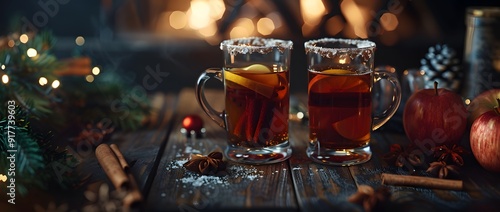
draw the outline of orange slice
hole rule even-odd
[[[232,69],[231,72],[236,73],[240,73],[245,77],[254,81],[255,81],[275,87],[278,83],[278,78],[276,74],[272,74],[273,71],[266,66],[259,64],[255,64],[239,69]]]
[[[354,75],[352,71],[345,70],[341,69],[330,69],[321,72],[321,74],[316,75],[309,83],[308,90],[318,93],[343,92],[341,91],[357,90],[366,87],[367,90],[369,87],[369,83],[364,81],[355,75]]]
[[[275,87],[279,84],[279,80],[277,75],[273,74],[271,70],[266,66],[259,64],[254,64],[247,67],[231,69],[230,71],[225,71],[225,79],[234,83],[252,90],[268,98],[272,97],[275,91]]]
[[[370,138],[370,134],[371,122],[369,117],[365,118],[366,119],[360,118],[355,115],[336,122],[332,124],[332,126],[335,130],[337,132],[343,137],[353,141],[365,141],[369,139]]]

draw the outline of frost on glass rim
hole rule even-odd
[[[323,39],[311,40],[304,43],[306,53],[312,52],[326,58],[331,58],[335,55],[342,53],[346,53],[351,55],[352,58],[353,55],[365,54],[370,58],[376,46],[374,42],[367,40],[344,39],[330,38],[321,38]],[[350,45],[353,47],[330,46],[326,46],[326,44],[345,44]]]
[[[269,38],[251,37],[246,38],[241,38],[228,40],[224,40],[220,45],[221,50],[227,47],[227,51],[232,55],[241,54],[249,54],[257,52],[257,53],[266,54],[271,52],[275,49],[282,53],[287,49],[289,50],[292,49],[293,43],[292,41],[276,39]]]

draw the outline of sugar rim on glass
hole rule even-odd
[[[283,53],[285,49],[291,50],[293,46],[293,42],[289,40],[285,40],[269,38],[253,37],[248,37],[244,38],[240,38],[221,41],[220,48],[222,51],[224,48],[224,46],[231,55],[242,54],[250,54],[256,52],[263,54],[266,54],[270,52],[275,48],[279,51]]]
[[[372,50],[377,46],[374,42],[367,40],[350,39],[336,38],[323,38],[315,40],[311,40],[304,43],[306,53],[312,52],[320,55],[324,57],[330,57],[338,53],[346,53],[350,52],[352,53],[357,52],[355,53],[360,53],[366,50]],[[329,47],[315,46],[320,43],[341,43],[351,45],[355,45],[352,47],[334,47],[336,48]]]

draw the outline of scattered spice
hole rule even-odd
[[[436,175],[440,178],[446,178],[448,177],[450,172],[458,175],[459,173],[459,167],[455,165],[449,165],[444,161],[435,161],[437,162],[432,162],[426,172]]]
[[[434,155],[437,159],[437,161],[452,162],[458,165],[463,166],[464,163],[462,155],[466,154],[467,152],[463,147],[455,144],[450,148],[449,148],[445,145],[439,146],[431,150],[434,152]]]
[[[422,154],[414,154],[414,152],[420,152],[414,145],[410,144],[405,148],[398,144],[394,144],[390,146],[390,152],[384,155],[383,159],[389,163],[398,167],[405,167],[410,168],[411,173],[417,171],[411,166],[419,167],[421,170],[427,167],[423,165],[428,163],[425,161],[430,161],[429,167],[425,171],[436,177],[443,178],[450,177],[450,174],[459,174],[459,166],[464,166],[464,161],[463,156],[468,153],[462,146],[454,144],[451,148],[445,144],[431,149],[431,153],[427,157],[421,158]]]
[[[206,156],[201,155],[197,154],[192,155],[192,159],[183,164],[184,167],[188,170],[199,173],[203,175],[216,175],[218,172],[223,171],[226,169],[226,165],[224,161],[222,160],[223,156],[221,152],[212,152]]]
[[[396,144],[392,144],[390,148],[390,152],[384,155],[383,159],[387,161],[388,163],[393,164],[398,167],[403,167],[406,163],[410,162],[409,163],[414,166],[419,166],[423,165],[423,162],[417,154],[411,154],[412,150],[413,151],[414,147],[410,145],[408,148],[404,148],[400,146],[402,145]]]
[[[391,194],[387,187],[380,187],[375,189],[370,186],[366,185],[360,185],[357,192],[350,196],[348,199],[349,202],[362,206],[366,212],[375,211],[383,211],[383,208],[390,198]]]

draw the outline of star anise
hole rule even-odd
[[[419,155],[420,154],[415,154],[413,153],[414,147],[410,145],[406,148],[401,147],[401,145],[397,144],[392,144],[390,148],[390,152],[384,155],[383,159],[387,161],[388,163],[393,164],[398,167],[402,167],[406,165],[410,164],[414,166],[419,166],[423,165],[424,161],[422,161]]]
[[[217,172],[225,170],[226,166],[223,160],[223,156],[221,152],[212,152],[206,156],[201,155],[197,154],[193,155],[191,159],[182,165],[188,170],[199,173],[203,175],[215,175]]]
[[[453,162],[458,165],[463,166],[464,163],[462,155],[466,154],[467,152],[463,147],[455,144],[451,147],[453,148],[447,148],[449,147],[445,145],[439,146],[438,147],[431,149],[434,151],[434,155],[437,159],[437,161]]]
[[[375,190],[371,186],[365,185],[360,185],[357,192],[352,195],[348,198],[348,201],[355,204],[360,205],[365,209],[363,210],[368,212],[372,211],[383,211],[383,207],[390,198],[391,194],[387,187],[381,187]]]
[[[450,172],[457,175],[459,174],[459,167],[455,165],[449,165],[444,161],[439,161],[435,162],[432,162],[426,172],[436,175],[440,178],[446,178],[449,176]]]

